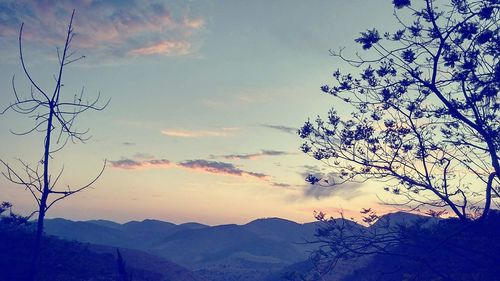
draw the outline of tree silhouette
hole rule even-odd
[[[63,74],[66,67],[70,64],[84,58],[84,56],[75,57],[75,52],[70,50],[71,44],[74,37],[73,22],[75,11],[73,10],[67,29],[64,47],[58,50],[58,72],[55,76],[55,84],[52,92],[44,90],[28,70],[23,55],[22,37],[24,22],[21,26],[19,34],[19,47],[20,61],[24,74],[31,84],[31,90],[27,98],[19,95],[15,85],[15,76],[12,80],[12,87],[15,98],[13,102],[0,113],[3,114],[10,110],[23,115],[27,115],[34,120],[34,125],[30,130],[23,132],[12,132],[17,135],[25,135],[35,132],[40,132],[44,134],[43,154],[41,160],[33,166],[19,159],[20,169],[15,168],[4,161],[0,160],[5,167],[4,176],[13,183],[25,187],[32,195],[37,203],[39,209],[31,215],[37,214],[37,228],[31,268],[31,279],[36,279],[36,266],[39,261],[39,256],[44,226],[44,219],[47,211],[58,201],[80,192],[90,187],[102,174],[106,165],[106,161],[96,177],[87,184],[74,188],[68,186],[61,188],[58,182],[63,172],[64,167],[53,177],[50,172],[50,164],[54,154],[64,148],[68,141],[77,142],[84,142],[89,139],[88,130],[80,131],[75,128],[75,121],[79,115],[89,110],[101,111],[108,105],[109,101],[100,106],[100,95],[92,101],[85,101],[83,89],[70,100],[62,94],[63,84]]]
[[[375,221],[371,219],[377,216],[372,212],[363,213],[369,222],[367,228],[344,218],[336,218],[328,217],[323,213],[316,213],[319,224],[316,235],[319,248],[312,256],[315,271],[325,275],[331,272],[335,275],[337,266],[361,265],[344,280],[494,280],[500,273],[500,269],[497,265],[500,252],[500,246],[490,241],[489,237],[494,237],[500,235],[500,212],[494,210],[483,220],[477,220],[470,222],[465,222],[455,219],[438,219],[430,217],[402,214],[404,216],[384,216]]]
[[[384,182],[386,191],[399,196],[397,200],[388,203],[413,210],[423,209],[449,210],[461,220],[466,221],[486,217],[494,203],[498,207],[500,172],[500,104],[498,93],[500,86],[500,69],[499,4],[497,0],[470,1],[466,0],[439,1],[427,0],[413,3],[409,0],[393,0],[395,17],[400,26],[399,31],[382,33],[375,29],[365,31],[354,41],[360,44],[366,55],[356,54],[354,58],[345,57],[343,49],[330,52],[333,57],[359,69],[359,74],[344,73],[338,70],[333,73],[334,84],[321,86],[321,90],[334,97],[352,111],[350,117],[346,117],[333,108],[324,119],[319,117],[313,122],[307,121],[299,130],[300,137],[306,140],[301,150],[332,167],[335,175],[334,179],[321,179],[311,175],[305,180],[313,184],[326,185],[340,185],[345,182],[374,180]]]
[[[13,227],[21,225],[24,225],[28,223],[28,217],[22,216],[13,212],[12,209],[12,204],[9,202],[3,201],[5,202],[0,203],[0,229],[6,227]]]

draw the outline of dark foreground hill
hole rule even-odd
[[[38,281],[113,281],[118,280],[117,248],[108,246],[97,246],[86,243],[62,240],[52,236],[44,237],[39,268]],[[34,235],[32,230],[27,227],[0,227],[0,281],[22,281],[26,279],[28,271]],[[159,257],[135,250],[119,249],[125,262],[127,275],[136,281],[165,281],[169,280],[188,281],[200,281],[204,280],[185,268]]]
[[[423,227],[419,224],[410,225],[401,229],[401,236],[405,241],[389,250],[389,254],[376,254],[365,267],[361,268],[343,280],[350,281],[364,280],[368,281],[383,280],[388,281],[411,280],[447,280],[464,281],[475,280],[479,281],[494,280],[500,280],[500,245],[497,240],[500,235],[500,212],[494,210],[490,212],[490,216],[483,221],[463,223],[453,219],[442,220],[430,227]]]

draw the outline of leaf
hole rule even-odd
[[[368,49],[369,49],[375,44],[381,40],[381,38],[377,30],[375,29],[371,29],[373,30],[367,30],[367,32],[361,32],[361,37],[355,39],[355,42],[362,44],[363,49],[367,50]]]
[[[411,1],[409,0],[393,0],[393,5],[394,3],[395,8],[400,9],[402,9],[403,8],[411,5]]]
[[[414,51],[410,49],[407,49],[402,52],[401,56],[403,60],[409,63],[412,63],[416,59]]]

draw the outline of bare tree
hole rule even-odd
[[[41,160],[34,165],[19,160],[20,168],[16,168],[1,159],[0,161],[5,167],[3,174],[10,182],[25,187],[37,202],[38,208],[32,215],[37,214],[37,222],[36,235],[31,267],[31,279],[36,279],[36,267],[39,260],[46,213],[56,202],[89,188],[102,174],[106,165],[105,160],[102,168],[94,179],[82,186],[73,188],[69,186],[61,187],[58,181],[63,173],[64,167],[54,176],[50,172],[50,164],[54,154],[62,149],[69,142],[84,142],[89,139],[88,130],[82,131],[76,129],[75,122],[79,115],[90,110],[101,111],[109,104],[109,100],[100,106],[100,95],[91,101],[86,101],[83,89],[68,100],[62,93],[64,69],[70,64],[84,58],[84,56],[76,56],[75,52],[71,51],[71,44],[74,37],[73,22],[75,14],[74,9],[68,26],[63,49],[57,49],[58,59],[58,73],[54,76],[55,80],[54,89],[50,92],[42,88],[35,80],[28,70],[23,54],[22,38],[24,22],[21,26],[19,34],[19,51],[21,64],[24,74],[31,84],[31,90],[27,97],[20,96],[17,91],[14,76],[12,80],[12,87],[15,98],[14,102],[4,109],[1,114],[11,111],[28,116],[34,120],[34,125],[30,130],[22,132],[13,132],[14,134],[23,136],[34,132],[40,132],[44,135],[43,154]]]
[[[338,70],[333,73],[334,84],[321,86],[322,91],[335,97],[352,110],[351,117],[345,118],[333,108],[326,119],[318,118],[313,122],[306,122],[298,133],[305,141],[301,150],[331,166],[340,179],[335,181],[321,179],[311,175],[307,179],[310,183],[324,185],[339,185],[346,181],[360,181],[374,180],[386,183],[385,190],[399,196],[401,200],[386,202],[412,210],[423,209],[449,210],[462,221],[486,218],[493,204],[498,205],[500,174],[500,102],[498,92],[500,88],[499,2],[495,0],[438,0],[416,1],[413,6],[410,0],[393,0],[395,17],[400,26],[399,30],[381,35],[376,29],[366,31],[356,40],[367,53],[364,57],[357,53],[354,58],[345,57],[343,49],[330,52],[333,57],[361,70],[358,75],[345,74]]]

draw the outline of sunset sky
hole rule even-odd
[[[111,98],[110,106],[101,112],[87,112],[80,116],[78,128],[90,128],[91,139],[85,143],[69,144],[52,159],[52,174],[56,173],[65,165],[60,187],[83,185],[98,173],[105,159],[109,162],[105,172],[94,187],[61,202],[49,211],[48,216],[81,220],[103,218],[122,222],[152,218],[178,223],[196,221],[209,224],[242,223],[261,217],[280,217],[300,222],[313,221],[313,210],[322,210],[334,214],[342,209],[348,216],[355,215],[361,207],[373,207],[384,212],[387,207],[377,205],[380,186],[373,183],[349,184],[341,188],[321,188],[308,186],[303,179],[309,173],[328,173],[328,167],[300,152],[301,140],[295,132],[307,119],[326,114],[335,103],[334,99],[321,93],[320,86],[330,81],[331,73],[338,68],[349,69],[329,56],[328,50],[343,47],[352,54],[357,50],[353,41],[361,31],[375,27],[390,30],[394,23],[391,1],[342,0],[322,1],[185,1],[102,0],[42,1],[4,0],[0,3],[0,104],[2,109],[14,100],[11,81],[15,74],[18,93],[29,95],[29,85],[22,73],[17,46],[20,25],[24,22],[24,52],[31,74],[46,89],[52,89],[57,65],[56,46],[62,47],[66,28],[72,10],[76,9],[75,36],[72,48],[87,58],[66,67],[63,94],[70,99],[84,87],[89,100],[100,92],[104,100]],[[32,119],[11,111],[0,117],[0,159],[15,164],[17,157],[34,164],[42,157],[43,134],[35,133],[25,136],[15,136],[10,131],[24,131],[34,124]],[[35,202],[28,191],[1,178],[0,183],[0,201],[11,201],[22,214],[35,210]]]

